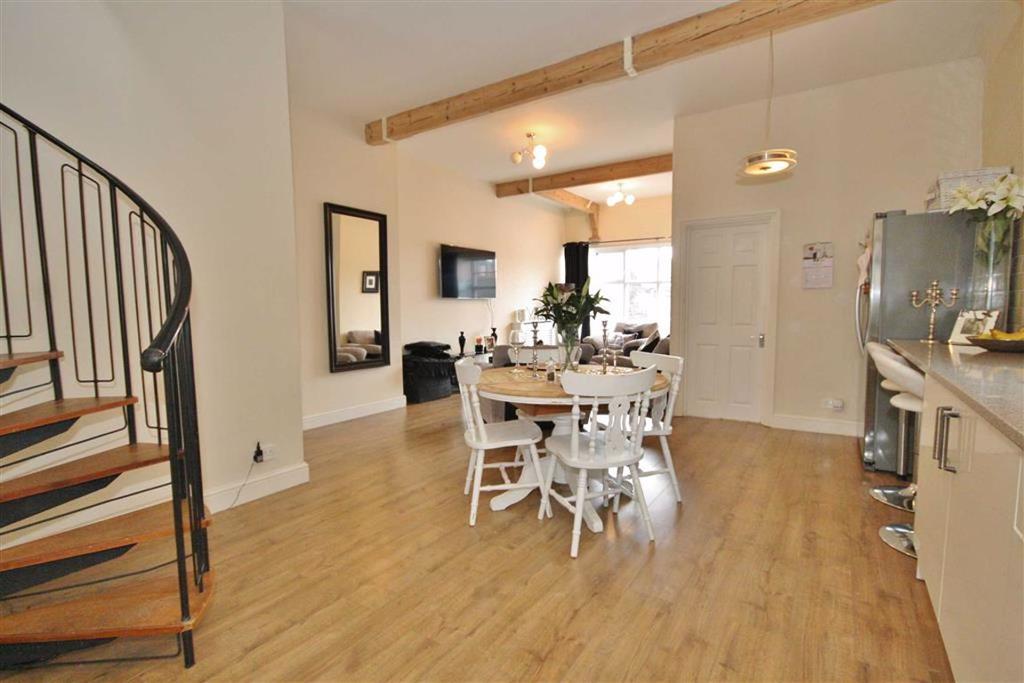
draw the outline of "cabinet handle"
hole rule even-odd
[[[940,457],[939,466],[942,470],[954,473],[958,472],[956,467],[948,464],[949,428],[951,418],[961,418],[960,413],[950,408],[944,412],[943,416],[942,433],[942,452]]]
[[[944,438],[945,416],[947,412],[954,409],[950,406],[939,406],[936,410],[936,424],[933,442],[933,459],[939,461],[944,447]],[[942,467],[941,462],[938,467]]]

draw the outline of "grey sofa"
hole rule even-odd
[[[659,353],[668,353],[668,336],[665,337],[665,344],[661,345],[662,339],[659,334],[657,322],[647,323],[617,323],[608,335],[609,347],[621,348],[622,353],[617,362],[619,366],[632,367],[628,357],[633,351],[645,351]],[[600,355],[604,348],[603,334],[599,331],[581,340],[585,355],[593,358],[593,362],[600,362]],[[665,351],[659,351],[659,345],[663,347]]]
[[[511,365],[510,347],[507,345],[496,345],[493,350],[492,363],[493,367],[503,367]],[[540,360],[545,361],[551,357],[559,357],[559,347],[548,345],[538,347],[541,351],[540,355]],[[583,365],[589,363],[594,353],[593,347],[589,347],[585,345],[581,344],[581,357],[580,361]],[[532,357],[532,347],[528,346],[524,346],[521,351],[519,360],[520,364],[524,364],[530,361]]]

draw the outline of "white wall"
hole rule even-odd
[[[779,423],[798,428],[855,433],[863,412],[863,361],[855,342],[852,323],[858,242],[864,239],[875,211],[904,208],[911,212],[922,212],[926,191],[940,172],[977,167],[981,161],[982,95],[983,72],[980,60],[967,60],[868,78],[777,98],[774,105],[772,144],[796,148],[801,162],[791,177],[759,182],[738,179],[741,158],[763,145],[764,101],[678,118],[675,123],[673,216],[678,266],[682,258],[680,237],[683,224],[689,220],[781,209],[781,230],[775,408]],[[802,290],[800,284],[801,245],[814,241],[834,241],[836,252],[835,287],[823,290]],[[845,399],[846,411],[836,414],[821,404],[828,396]],[[682,320],[677,306],[673,321],[673,339],[683,344]],[[673,300],[684,295],[681,278],[675,277]]]
[[[0,97],[8,105],[94,159],[127,182],[158,209],[181,236],[194,273],[193,322],[203,464],[208,501],[214,509],[230,503],[249,468],[256,441],[275,445],[275,459],[257,466],[241,500],[307,480],[300,429],[294,233],[282,6],[275,3],[66,3],[4,2],[0,9]],[[118,485],[155,475],[146,470],[120,479]]]
[[[401,330],[398,246],[400,226],[397,215],[397,178],[395,145],[372,147],[364,144],[360,127],[337,117],[307,97],[303,91],[293,88],[290,92],[291,126],[295,198],[294,221],[298,268],[299,314],[297,333],[301,339],[301,377],[303,426],[308,429],[403,405],[401,366]],[[338,373],[329,372],[323,202],[329,202],[382,213],[388,217],[388,248],[391,366]],[[289,50],[301,48],[301,43],[289,43]]]
[[[564,224],[562,209],[536,198],[524,197],[496,198],[491,184],[470,179],[455,172],[410,157],[399,151],[399,214],[401,218],[399,281],[402,292],[402,342],[425,340],[445,342],[457,350],[459,331],[465,331],[470,349],[475,335],[489,335],[491,325],[498,327],[499,343],[505,343],[513,309],[531,306],[547,282],[558,280]],[[493,320],[486,301],[440,299],[438,291],[437,257],[440,243],[495,251],[497,256],[497,296],[493,301]]]
[[[983,155],[985,165],[1012,165],[1018,174],[1024,172],[1024,11],[1022,11],[1003,41],[994,46],[984,56],[985,68]]]

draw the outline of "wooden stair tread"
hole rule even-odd
[[[136,397],[100,397],[98,398],[71,398],[46,402],[5,414],[0,415],[0,437],[10,434],[81,417],[90,414],[131,405],[137,402]]]
[[[0,503],[24,498],[34,495],[110,476],[165,461],[169,458],[170,450],[168,446],[148,443],[139,443],[119,446],[112,449],[87,456],[56,466],[44,469],[0,483]]]
[[[214,587],[214,575],[212,571],[204,576],[204,591],[199,593],[197,587],[189,580],[191,622],[187,625],[182,622],[176,574],[129,583],[116,581],[109,584],[102,590],[80,598],[48,604],[5,615],[0,620],[0,644],[8,644],[70,640],[85,640],[122,637],[144,637],[179,633],[191,629],[202,617],[211,599]]]
[[[0,550],[0,572],[35,565],[172,536],[174,532],[172,503],[168,502],[104,520],[68,531]],[[183,521],[187,532],[189,523],[187,506],[182,504]],[[207,529],[211,521],[208,508],[202,526]]]
[[[64,353],[60,351],[40,351],[38,352],[0,353],[0,370],[16,367],[23,365],[51,360],[62,358]]]

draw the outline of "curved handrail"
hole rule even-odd
[[[143,215],[149,218],[165,239],[174,257],[177,287],[168,311],[167,317],[147,348],[141,353],[141,364],[143,369],[150,372],[161,372],[164,362],[188,315],[192,285],[191,268],[184,248],[179,238],[164,218],[145,200],[126,184],[101,166],[0,102],[0,111],[16,120],[28,130],[42,137],[52,144],[80,160],[102,176],[114,187],[138,206]]]

